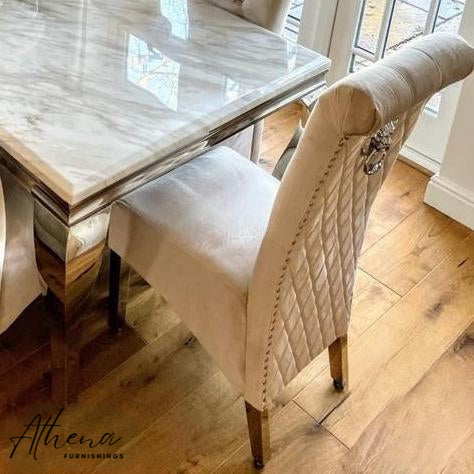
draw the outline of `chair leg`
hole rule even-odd
[[[268,410],[260,411],[256,409],[251,405],[245,401],[245,403],[251,450],[254,460],[254,464],[257,469],[262,469],[270,457],[270,434]]]
[[[123,324],[123,320],[120,313],[120,289],[121,267],[121,257],[111,250],[110,253],[109,286],[109,306],[108,321],[109,327],[112,333],[115,333],[119,331]]]
[[[335,340],[328,348],[329,356],[331,377],[333,378],[333,383],[336,390],[341,392],[348,389],[348,361],[347,338],[347,334]]]

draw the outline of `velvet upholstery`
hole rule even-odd
[[[219,366],[241,392],[244,387],[244,374],[247,294],[259,246],[263,238],[278,186],[278,181],[229,148],[221,147],[201,156],[146,186],[115,205],[111,215],[109,246],[122,257],[155,288],[162,294],[191,330],[215,358]]]
[[[472,72],[474,65],[474,50],[460,38],[449,34],[436,34],[421,39],[367,69],[344,78],[322,94],[308,121],[294,156],[282,180],[267,231],[261,246],[249,292],[245,398],[256,408],[262,408],[314,358],[337,338],[346,334],[349,321],[354,277],[370,209],[376,195],[397,157],[399,150],[410,134],[427,100],[446,85],[462,79]],[[380,171],[370,176],[364,173],[364,158],[361,152],[368,139],[383,125],[397,119],[390,150]]]
[[[250,126],[236,134],[233,135],[222,142],[221,145],[230,148],[235,151],[240,155],[256,163],[256,159],[254,159],[253,148],[255,133],[255,126]],[[258,158],[258,150],[256,155]]]
[[[276,33],[281,34],[283,30],[291,2],[291,0],[207,0],[210,2],[233,13],[243,17],[250,21]]]
[[[429,98],[440,89],[467,76],[474,69],[474,50],[458,36],[438,34],[421,39],[370,68],[340,80],[322,95],[311,115],[281,184],[226,148],[220,148],[204,155],[127,197],[113,207],[109,242],[111,247],[155,287],[171,304],[235,386],[258,411],[267,408],[279,391],[322,351],[348,331],[355,272],[372,203]],[[390,122],[392,142],[379,171],[371,175],[366,174],[364,151],[373,134]]]

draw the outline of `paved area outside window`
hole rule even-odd
[[[387,50],[393,50],[423,34],[424,27],[432,0],[397,0],[390,28]],[[379,33],[385,6],[387,0],[367,0],[365,6],[359,41],[359,45],[368,51],[373,53]],[[464,8],[465,0],[441,0],[439,11],[436,22],[435,31],[445,31],[454,32],[458,31]],[[285,34],[286,38],[297,41],[304,0],[294,0],[290,9]]]

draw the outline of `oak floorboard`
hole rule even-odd
[[[271,433],[272,455],[270,460],[265,467],[265,473],[285,474],[290,473],[302,473],[325,474],[336,471],[341,465],[342,460],[348,449],[303,411],[295,404],[291,402],[270,420]],[[236,453],[214,471],[220,474],[242,474],[258,472],[254,468],[249,458],[250,448],[249,442],[245,442]]]
[[[79,432],[82,428],[92,435],[105,426],[109,426],[110,420],[118,420],[123,416],[121,411],[114,412],[111,408],[103,408],[108,392],[110,396],[109,403],[120,408],[127,405],[127,397],[135,399],[139,397],[144,408],[136,413],[137,418],[142,417],[159,428],[165,426],[168,432],[180,433],[182,429],[191,434],[186,451],[181,450],[181,442],[173,450],[172,443],[167,443],[168,457],[165,451],[143,447],[136,451],[138,457],[145,458],[161,453],[164,462],[159,464],[164,468],[168,465],[170,470],[177,466],[181,469],[199,471],[200,466],[216,466],[232,453],[222,448],[222,441],[227,433],[231,440],[228,445],[231,451],[239,447],[232,443],[236,439],[243,444],[246,440],[247,433],[242,399],[232,392],[222,375],[214,376],[214,380],[220,380],[220,385],[215,382],[203,382],[202,388],[198,388],[188,396],[190,402],[180,402],[179,394],[167,399],[162,396],[173,382],[173,377],[161,376],[154,366],[143,368],[149,376],[143,376],[144,380],[152,378],[155,371],[162,389],[152,388],[146,393],[150,396],[148,403],[144,395],[131,390],[123,395],[110,381],[128,379],[124,374],[136,373],[137,360],[141,360],[145,364],[150,364],[142,350],[107,377],[83,393],[79,402],[82,407],[95,406],[101,414],[98,419],[92,420],[93,412],[75,411],[65,413],[65,420]],[[355,305],[360,295],[366,298],[371,291],[379,295],[381,285],[369,276],[360,272],[354,298]],[[372,305],[369,311],[365,311],[359,316],[371,325],[376,315],[381,315],[392,302],[389,297],[387,302],[380,298],[381,306]],[[137,427],[125,431],[121,430],[122,423],[113,424],[113,429],[129,440],[135,433],[141,439],[147,440],[150,429]],[[81,466],[86,471],[95,467],[95,462],[81,460]],[[199,436],[194,434],[200,432],[215,435],[198,443]],[[176,368],[177,374],[173,373],[174,377],[179,377],[179,373],[185,376],[191,368]],[[175,347],[171,336],[167,334],[166,339],[170,352]],[[163,408],[162,412],[149,409],[149,403]],[[327,354],[323,352],[321,359],[323,365],[327,368]],[[58,467],[60,462],[56,465],[50,460],[46,464],[49,468]],[[177,359],[175,354],[162,349],[166,355]],[[208,360],[208,370],[215,370],[212,361]],[[124,460],[113,467],[129,466]],[[326,380],[328,389],[332,391],[329,375]],[[22,419],[28,418],[24,412],[20,412],[18,416]],[[155,347],[162,347],[164,341],[157,341]],[[199,403],[204,404],[204,411],[199,409]],[[126,459],[133,459],[131,450]],[[137,411],[130,405],[126,410]],[[227,387],[227,397],[222,387]],[[89,422],[78,423],[83,418]],[[84,368],[87,373],[89,361]],[[230,430],[229,426],[235,426],[234,431]],[[44,406],[41,412],[48,412]],[[127,385],[129,381],[123,381],[123,385]],[[213,441],[218,444],[214,449]],[[211,404],[211,400],[215,400],[215,405]],[[176,407],[169,406],[177,403]]]
[[[252,461],[243,406],[243,399],[235,394],[220,374],[198,389],[173,411],[161,418],[137,439],[123,447],[119,452],[124,454],[124,460],[118,464],[111,461],[103,461],[94,471],[98,473],[126,473],[138,469],[142,472],[159,472],[164,474],[173,472],[200,473],[218,472],[223,473],[238,473],[255,472]],[[346,448],[291,401],[287,406],[275,412],[271,417],[270,424],[272,440],[271,444],[272,458],[265,468],[265,472],[277,472],[286,473],[291,465],[298,473],[304,466],[311,470],[305,472],[328,472],[329,466],[337,465],[338,460],[345,454]],[[316,458],[304,456],[310,446],[318,446],[322,455]]]
[[[352,341],[361,335],[400,299],[399,295],[376,280],[370,275],[359,268],[356,274],[351,312],[352,313],[350,325],[350,336]]]
[[[243,398],[233,389],[223,375],[219,372],[202,384],[170,410],[156,420],[153,424],[123,446],[118,452],[123,453],[124,459],[119,463],[112,461],[104,461],[93,471],[101,473],[125,473],[132,472],[138,468],[142,472],[157,472],[164,473],[184,472],[188,473],[209,472],[220,464],[244,443],[247,435],[247,428]],[[250,450],[247,458],[250,460]]]
[[[39,312],[40,318],[32,317],[30,327],[22,317],[16,321],[20,324],[14,328],[12,338],[15,342],[12,352],[15,357],[23,356],[12,363],[8,370],[8,377],[16,381],[12,384],[0,384],[0,412],[6,407],[21,405],[27,403],[32,403],[35,398],[35,391],[49,391],[50,351],[48,333],[42,331],[44,314]],[[83,329],[81,337],[81,353],[82,367],[79,385],[81,391],[93,384],[144,346],[143,342],[137,334],[126,327],[119,335],[109,335],[105,312],[98,308],[84,318]],[[29,333],[33,334],[31,342],[25,342],[26,347],[20,348],[24,340],[16,336],[17,332],[24,332],[25,340]],[[34,334],[38,328],[38,335]],[[28,349],[29,353],[24,352]]]
[[[17,362],[14,358],[9,352],[9,350],[4,347],[0,347],[0,376],[5,373],[9,371]]]
[[[113,461],[103,461],[94,471],[102,474],[109,473],[128,473],[137,468],[140,472],[151,472],[155,470],[163,474],[173,472],[202,473],[223,470],[219,467],[224,463],[227,467],[222,472],[253,472],[243,398],[235,392],[223,375],[219,372],[204,383],[135,438],[116,451],[125,457],[119,464]],[[319,465],[324,466],[338,459],[333,450],[343,447],[331,435],[316,424],[315,421],[291,402],[284,407],[276,406],[272,409],[270,424],[272,435],[272,456],[286,458],[285,453],[304,448],[310,442],[319,443],[328,456],[325,462],[318,458]],[[266,465],[270,472],[286,472],[275,470],[279,461]],[[338,450],[338,455],[342,454],[342,450]]]
[[[217,372],[217,368],[211,362],[208,355],[183,326],[179,325],[163,337],[151,344],[146,346],[114,370],[79,395],[78,402],[67,407],[61,418],[63,429],[70,432],[83,433],[98,440],[104,432],[116,432],[122,439],[120,443],[102,452],[114,452],[131,439],[137,436],[156,420]],[[14,433],[20,432],[20,426],[27,420],[31,420],[35,413],[52,414],[56,412],[50,404],[48,396],[40,400],[7,410],[0,414],[0,465],[9,457],[10,449],[8,438]],[[64,472],[64,459],[54,451],[45,447],[40,447],[38,454],[43,462],[38,463],[21,450],[15,464],[21,465],[25,472]],[[87,459],[74,463],[68,463],[72,472],[89,472],[101,461],[96,459]],[[69,447],[68,453],[81,452],[80,446]]]
[[[392,231],[376,243],[361,257],[359,265],[363,270],[400,295],[404,295],[418,283],[450,253],[453,248],[470,234],[470,230],[429,206],[424,205],[413,213]]]
[[[403,162],[397,160],[379,193],[372,208],[362,249],[363,253],[402,222],[406,218],[423,205],[423,200],[428,180],[427,176]]]
[[[136,292],[127,304],[126,315],[126,324],[139,334],[145,343],[151,343],[164,335],[175,327],[180,324],[180,320],[164,299],[151,288],[143,282],[138,292],[136,288]]]
[[[431,367],[472,323],[474,303],[474,234],[471,235],[453,250],[453,254],[369,328],[349,349],[350,393],[328,416],[321,397],[315,397],[313,392],[319,393],[322,381],[317,378],[294,399],[301,406],[347,446],[353,447],[367,427],[389,403],[411,390]],[[326,403],[330,406],[333,401],[329,399]]]
[[[133,329],[142,340],[147,344],[151,343],[161,337],[180,323],[179,319],[162,297],[154,291],[146,281],[138,274],[134,271],[130,270],[129,280],[128,278],[129,287],[126,304],[126,325]],[[103,324],[102,330],[107,330],[108,290],[108,268],[106,263],[100,275],[99,289],[96,293],[94,306],[102,308],[102,314],[100,318]]]
[[[282,155],[291,139],[300,121],[302,110],[301,104],[295,103],[285,107],[274,114],[268,117],[264,121],[264,129],[259,161],[259,165],[264,169],[271,173],[281,155]]]
[[[353,344],[368,328],[399,300],[399,296],[389,289],[385,287],[363,271],[357,270],[352,303],[352,314],[349,332],[349,344]],[[292,399],[317,377],[323,376],[319,390],[324,400],[329,399],[333,402],[325,406],[325,410],[329,410],[341,402],[345,395],[334,391],[332,385],[332,380],[328,372],[329,360],[326,349],[288,385],[279,395],[276,401],[280,404],[286,404]]]
[[[3,434],[3,429],[5,426],[4,413],[16,409],[17,406],[22,406],[26,404],[34,404],[37,396],[44,391],[43,398],[49,398],[49,381],[42,375],[50,369],[50,355],[49,346],[45,345],[40,348],[29,357],[14,365],[6,374],[2,375],[2,383],[0,383],[0,435]],[[5,438],[0,438],[0,451],[4,442]]]
[[[451,456],[442,470],[442,474],[471,474],[474,470],[474,432],[471,431],[470,436],[465,441]]]
[[[472,398],[474,391],[474,379],[472,370],[474,365],[474,340],[465,335],[461,339],[460,343],[446,353],[425,376],[422,380],[403,396],[395,400],[382,411],[367,428],[352,449],[343,458],[343,469],[349,472],[379,473],[420,472],[433,473],[449,471],[454,472],[474,472],[474,455],[472,449],[472,436],[474,432],[474,406]]]
[[[49,329],[47,313],[41,298],[39,298],[31,304],[9,328],[9,329],[0,335],[0,374],[4,372],[48,343],[49,339]]]

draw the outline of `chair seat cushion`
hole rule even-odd
[[[215,360],[237,389],[243,389],[245,355],[247,294],[256,259],[267,225],[279,183],[274,178],[228,147],[219,147],[197,158],[143,187],[115,204],[112,211],[109,241],[110,247],[123,258],[166,299]]]

